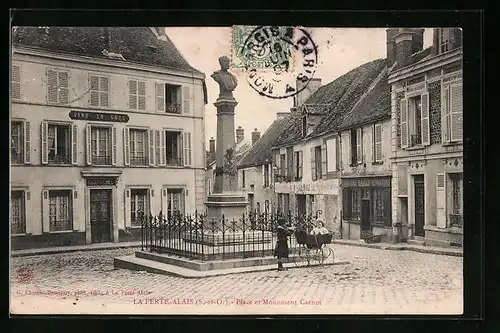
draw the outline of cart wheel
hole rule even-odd
[[[335,257],[333,249],[327,246],[323,246],[321,253],[322,252],[321,256],[323,259],[322,264],[333,264],[335,261]]]

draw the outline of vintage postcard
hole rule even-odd
[[[11,85],[10,310],[12,314],[243,314],[262,315],[297,314],[463,314],[463,173],[462,30],[457,28],[314,28],[298,26],[168,27],[95,27],[13,26],[11,37]]]

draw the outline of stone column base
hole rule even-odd
[[[241,194],[235,193],[223,193],[221,194],[213,194],[208,197],[205,203],[206,207],[206,213],[207,223],[213,220],[218,222],[219,225],[223,217],[230,222],[234,219],[236,221],[241,220],[246,212],[246,208],[248,204],[245,196]]]

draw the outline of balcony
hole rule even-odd
[[[181,104],[171,103],[167,103],[166,106],[166,113],[170,113],[179,114],[181,113]]]
[[[141,156],[143,157],[131,157],[130,160],[130,164],[133,165],[137,166],[146,165],[148,164],[148,160],[147,157]]]
[[[167,157],[166,160],[166,165],[169,166],[182,166],[182,158],[178,157]]]
[[[103,155],[93,155],[92,158],[92,164],[99,165],[111,165],[111,156]]]
[[[449,219],[451,228],[452,227],[463,228],[463,216],[460,214],[449,214]]]

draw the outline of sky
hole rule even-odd
[[[318,48],[318,66],[314,77],[322,80],[322,85],[329,83],[338,77],[363,64],[374,60],[386,57],[386,28],[307,28]],[[220,69],[218,58],[223,55],[231,57],[231,27],[167,27],[166,33],[190,65],[205,73],[208,96],[208,103],[205,107],[205,128],[207,148],[210,137],[216,137],[216,109],[213,104],[218,96],[219,92],[218,84],[209,76],[215,71]],[[251,141],[251,133],[256,127],[262,134],[276,118],[276,112],[289,112],[293,102],[292,98],[277,100],[262,96],[253,90],[248,84],[244,75],[241,71],[229,69],[238,78],[238,85],[233,93],[238,103],[235,110],[235,127],[243,126],[246,140]],[[424,49],[432,44],[432,29],[425,29],[424,36]]]

